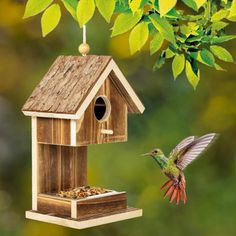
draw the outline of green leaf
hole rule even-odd
[[[194,60],[199,62],[210,67],[216,67],[216,63],[212,64],[214,63],[210,63],[203,57],[202,59],[201,52],[202,51],[197,51],[199,52],[191,52],[190,55]],[[214,60],[214,56],[209,52],[212,56]]]
[[[185,42],[187,37],[184,35],[176,35],[177,42],[178,41],[182,43],[183,45],[184,43]]]
[[[177,0],[159,0],[159,4],[160,16],[164,16],[165,15],[173,8],[174,8],[177,2]]]
[[[152,14],[154,15],[150,15],[149,18],[156,29],[160,32],[163,37],[164,38],[175,45],[176,44],[174,32],[173,26],[164,18],[162,18],[158,15],[156,14]]]
[[[202,49],[200,52],[201,59],[208,65],[214,67],[215,67],[215,59],[213,55],[210,51],[206,49]]]
[[[163,38],[162,36],[158,31],[154,36],[150,43],[150,54],[152,55],[160,49],[163,43]]]
[[[73,18],[77,21],[76,11],[78,3],[78,1],[76,0],[62,0],[63,3],[68,12],[72,15]]]
[[[140,50],[145,44],[147,40],[149,35],[148,26],[146,22],[142,22],[138,24],[132,29],[132,30],[130,34],[129,41],[130,46],[130,50],[131,54],[133,54]]]
[[[130,8],[132,11],[134,13],[140,9],[140,6],[142,2],[142,0],[129,0],[129,4]]]
[[[165,56],[165,52],[163,52],[157,59],[156,63],[155,63],[153,68],[156,72],[156,70],[161,68],[165,63],[165,58],[166,60]]]
[[[115,36],[126,32],[135,26],[140,20],[142,16],[142,11],[138,11],[133,14],[134,13],[121,13],[117,18],[114,24],[112,34],[111,36],[113,37]]]
[[[80,27],[82,27],[93,17],[95,10],[95,5],[94,0],[80,0],[77,7],[77,18],[80,25]]]
[[[229,20],[235,21],[236,15],[236,0],[233,0],[231,5],[230,10],[228,17]]]
[[[224,48],[220,46],[212,45],[214,46],[210,46],[210,49],[215,56],[221,60],[228,62],[232,62],[234,61],[232,56],[229,51],[228,51]]]
[[[219,22],[214,22],[211,26],[212,31],[218,31],[226,27],[227,25],[228,27],[228,23],[226,23],[222,21],[217,21]]]
[[[198,9],[203,6],[206,2],[206,0],[195,0],[195,2],[197,6]]]
[[[165,16],[166,18],[171,19],[183,19],[183,11],[179,10],[177,10],[174,8],[172,8]]]
[[[235,39],[236,39],[236,35],[222,35],[224,36],[220,36],[218,37],[216,36],[211,38],[211,44],[217,44],[221,43]]]
[[[186,61],[186,65],[185,70],[186,76],[190,84],[193,86],[194,90],[195,90],[200,80],[200,73],[199,69],[197,73],[196,74],[193,70],[191,63],[187,60]]]
[[[214,14],[212,15],[211,20],[212,22],[216,22],[221,20],[227,17],[229,13],[229,11],[224,9],[222,9],[220,10]]]
[[[107,1],[101,0],[96,0],[96,5],[98,9],[101,14],[105,19],[109,24],[112,15],[115,9],[116,0],[111,0]]]
[[[184,24],[180,26],[180,29],[181,33],[187,37],[191,34],[191,29],[186,25]]]
[[[182,2],[183,2],[189,7],[196,11],[198,10],[198,8],[196,2],[193,0],[182,0]]]
[[[165,50],[166,54],[166,57],[167,59],[172,58],[175,54],[169,47]]]
[[[23,18],[24,18],[24,19],[38,14],[45,10],[53,1],[54,0],[28,0],[26,6]]]
[[[189,22],[188,25],[183,24],[183,25],[180,26],[180,29],[181,33],[187,37],[191,36],[189,35],[193,35],[197,36],[199,34],[197,30],[199,29],[199,25],[194,22]]]
[[[44,37],[52,31],[53,31],[58,24],[60,20],[61,16],[61,12],[59,4],[53,4],[47,9],[45,11],[42,16],[41,20],[41,24],[43,37]]]
[[[181,74],[184,69],[185,65],[185,58],[184,54],[180,54],[182,55],[176,55],[173,60],[172,65],[172,71],[174,76],[174,80],[175,79]]]
[[[200,42],[202,38],[202,36],[191,36],[193,37],[189,37],[186,41],[187,42],[191,42],[189,43],[194,42],[196,42],[194,43],[199,42]]]
[[[118,0],[117,2],[116,0],[116,4],[114,12],[117,13],[122,13],[130,11],[130,7],[128,3],[128,0],[122,1]]]
[[[217,64],[215,64],[215,69],[219,71],[227,71],[219,65]]]

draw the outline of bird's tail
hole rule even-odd
[[[176,204],[177,206],[181,200],[185,204],[187,199],[185,190],[186,186],[185,178],[183,174],[182,173],[179,177],[178,181],[171,179],[164,184],[161,188],[161,190],[167,189],[164,195],[164,199],[165,198],[168,196],[170,196],[170,202],[173,202],[175,198]]]

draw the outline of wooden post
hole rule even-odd
[[[71,218],[77,219],[77,200],[71,200]]]
[[[31,121],[32,123],[32,210],[37,211],[37,203],[38,185],[38,151],[37,134],[37,118],[33,116]]]
[[[70,123],[71,127],[70,128],[71,135],[70,133],[71,137],[71,146],[76,146],[76,133],[77,127],[76,129],[77,121],[75,120],[71,120]]]

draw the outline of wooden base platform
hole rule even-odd
[[[101,225],[120,221],[134,218],[141,217],[142,215],[142,209],[140,209],[128,207],[129,208],[120,211],[114,212],[111,214],[104,214],[98,217],[89,218],[81,220],[78,220],[67,217],[68,218],[64,217],[55,216],[48,214],[43,214],[36,211],[26,211],[26,215],[25,213],[26,218],[43,222],[59,225],[76,229],[83,229],[87,228]]]

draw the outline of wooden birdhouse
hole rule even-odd
[[[114,190],[88,187],[87,178],[87,147],[91,144],[100,144],[127,141],[127,118],[128,112],[141,114],[145,109],[141,102],[114,61],[110,56],[76,56],[59,56],[23,106],[22,110],[25,115],[32,117],[32,210],[26,212],[26,218],[80,229],[142,216],[142,210],[127,206],[127,192],[119,192]]]

